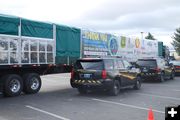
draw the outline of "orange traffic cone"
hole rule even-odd
[[[152,108],[150,108],[148,113],[148,117],[147,120],[154,120],[154,116],[153,113]]]

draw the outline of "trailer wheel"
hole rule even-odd
[[[11,74],[7,75],[2,78],[4,82],[3,88],[3,92],[4,96],[8,97],[12,97],[17,96],[21,94],[23,88],[23,84],[22,79],[19,75],[14,74]]]
[[[38,92],[39,92],[39,91],[41,87],[41,79],[39,75],[35,73],[29,73],[24,75],[23,74],[24,86],[24,90],[23,88],[24,93],[29,94],[34,94]]]

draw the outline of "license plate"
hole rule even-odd
[[[145,68],[144,67],[142,71],[144,72],[148,72],[149,71]]]
[[[84,74],[84,78],[91,78],[91,75],[93,74]]]

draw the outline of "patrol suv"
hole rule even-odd
[[[180,61],[174,60],[175,61],[170,61],[170,63],[174,65],[175,73],[176,75],[180,75]]]
[[[136,63],[140,68],[141,69],[141,73],[142,79],[147,80],[156,80],[154,81],[160,80],[158,81],[162,82],[166,79],[174,79],[175,73],[173,65],[168,63],[168,61],[163,60],[165,59],[157,58],[148,58],[144,59],[139,59]]]
[[[94,59],[81,59],[77,60],[71,73],[71,77],[70,81],[71,85],[73,88],[77,88],[80,94],[83,94],[90,90],[99,89],[104,91],[108,91],[110,94],[115,96],[119,94],[121,88],[123,88],[129,86],[134,87],[134,89],[140,89],[141,85],[141,81],[140,70],[136,68],[133,68],[131,64],[128,62],[124,60],[117,58],[96,58]]]

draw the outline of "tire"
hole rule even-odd
[[[29,94],[33,94],[38,93],[41,87],[41,83],[42,85],[41,80],[41,79],[39,75],[35,73],[30,73],[23,75],[24,84],[24,88],[23,89],[24,93]]]
[[[135,90],[139,90],[141,87],[141,78],[142,77],[138,76],[135,84],[134,87]]]
[[[173,72],[172,70],[170,77],[171,80],[174,80],[175,74],[174,70]]]
[[[115,96],[117,96],[119,94],[120,90],[120,82],[118,80],[114,80],[114,82],[112,88],[110,90],[110,95]]]
[[[8,75],[7,75],[2,78],[4,83],[3,88],[3,93],[5,97],[12,97],[19,96],[21,94],[23,87],[23,82],[22,78],[18,75],[14,74],[10,74]]]
[[[160,77],[160,82],[164,82],[165,80],[164,74],[165,73],[161,72]]]
[[[87,89],[81,87],[79,88],[78,89],[79,93],[82,94],[87,94]]]
[[[75,88],[76,86],[76,84],[74,84],[72,79],[70,79],[70,84],[72,88]]]

